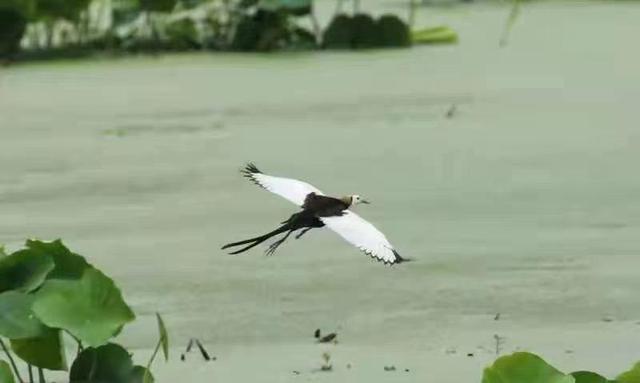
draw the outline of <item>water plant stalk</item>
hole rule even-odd
[[[500,47],[503,47],[507,45],[510,34],[513,27],[519,16],[521,9],[520,10],[521,3],[520,5],[520,0],[512,0],[512,4],[510,12],[505,24],[499,43]]]
[[[72,337],[77,344],[77,355],[79,355],[84,349],[82,342],[82,341],[70,332],[66,330],[64,331],[71,337]]]
[[[316,44],[318,44],[321,42],[322,34],[322,30],[316,16],[315,10],[312,3],[310,14],[309,16],[312,24]]]
[[[143,379],[143,382],[147,382],[149,372],[152,364],[162,344],[162,340],[160,339],[157,343],[155,348],[150,359],[149,360],[147,365],[146,368]]]
[[[0,339],[0,345],[7,356],[11,365],[15,375],[20,383],[24,383],[24,381],[19,373],[16,363],[2,339]]]
[[[417,5],[416,0],[409,0],[409,8],[408,21],[407,23],[409,27],[409,29],[412,29],[415,23],[416,14],[418,3]]]

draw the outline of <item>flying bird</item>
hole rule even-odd
[[[351,210],[354,205],[370,203],[358,195],[351,195],[339,198],[324,195],[320,190],[309,184],[298,180],[267,175],[261,172],[255,165],[250,163],[240,172],[246,177],[259,186],[290,201],[302,209],[298,212],[293,214],[276,229],[263,235],[245,240],[227,244],[221,249],[236,248],[241,245],[247,245],[229,253],[238,254],[246,251],[273,237],[284,233],[285,235],[270,245],[266,251],[266,255],[271,255],[292,233],[299,230],[295,238],[299,238],[313,228],[321,228],[326,226],[363,252],[373,258],[386,264],[395,264],[405,261],[392,246],[383,233]]]

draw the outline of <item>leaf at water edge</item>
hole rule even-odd
[[[454,30],[447,26],[439,26],[437,27],[427,28],[416,30],[411,31],[411,39],[412,43],[417,44],[452,44],[458,42],[458,34]]]
[[[16,339],[33,338],[45,334],[46,328],[42,323],[35,315],[32,310],[32,305],[35,298],[32,294],[27,294],[15,291],[8,291],[0,294],[0,336],[10,339]]]
[[[258,3],[258,8],[264,10],[275,12],[282,11],[282,10],[287,11],[293,12],[298,16],[308,15],[311,11],[312,5],[312,0],[259,0]]]
[[[511,383],[515,382],[522,383],[576,383],[573,377],[562,373],[547,363],[541,358],[534,354],[523,352],[518,352],[497,359],[492,366],[486,368],[483,375],[482,383]]]
[[[160,341],[165,359],[165,361],[169,361],[169,344],[168,333],[166,329],[166,327],[162,318],[160,314],[156,313],[157,320],[158,324],[158,328],[160,337]]]
[[[0,256],[7,256],[8,254],[6,253],[5,246],[2,244],[0,244]]]
[[[15,290],[25,292],[29,292],[38,288],[44,281],[47,276],[54,268],[53,258],[30,252],[29,250],[20,250],[8,256],[0,258],[0,293],[11,290]]]
[[[618,383],[640,383],[640,362],[637,362],[632,369],[619,375],[616,379],[615,381]]]
[[[91,382],[129,383],[132,375],[133,365],[130,354],[121,345],[110,343],[96,348],[90,347],[82,351],[78,356],[72,365],[70,371],[70,383]]]
[[[130,383],[154,383],[155,380],[151,372],[146,368],[142,366],[138,365],[134,366],[131,374]]]
[[[6,362],[2,360],[0,360],[0,383],[15,383],[15,382],[10,365]]]
[[[589,371],[577,371],[570,374],[575,380],[575,383],[612,383],[608,379],[596,373]]]
[[[121,292],[112,280],[96,269],[87,269],[80,280],[48,280],[36,294],[36,299],[33,305],[33,310],[41,321],[48,326],[65,329],[90,346],[99,346],[104,344],[118,332],[122,326],[134,320],[135,315],[123,299]]]
[[[85,270],[92,267],[85,258],[77,254],[73,253],[59,239],[51,242],[46,242],[38,240],[26,240],[26,246],[31,252],[49,256],[54,260],[55,267],[46,278],[51,279],[80,279]]]
[[[60,330],[47,328],[46,332],[41,336],[33,338],[21,339],[11,339],[11,346],[15,354],[19,356],[24,361],[34,366],[51,370],[67,370],[67,365],[66,358],[62,336]]]

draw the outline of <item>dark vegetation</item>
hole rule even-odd
[[[134,313],[124,300],[120,291],[113,280],[87,262],[85,258],[68,250],[61,241],[47,242],[27,240],[25,248],[8,255],[0,248],[0,352],[4,353],[0,362],[0,383],[35,382],[34,376],[37,371],[39,383],[46,383],[45,370],[69,371],[69,382],[151,383],[154,379],[149,371],[159,349],[168,359],[168,335],[162,319],[158,314],[159,339],[153,355],[145,366],[135,365],[129,350],[113,341],[125,325],[135,319]],[[76,343],[77,353],[69,368],[64,344],[70,341]],[[27,365],[28,381],[19,372],[20,360]]]
[[[566,374],[555,368],[538,356],[530,353],[522,352],[518,352],[511,355],[505,356],[497,359],[493,365],[485,369],[483,376],[482,383],[640,383],[640,363],[637,364],[628,371],[620,374],[613,380],[591,371],[579,371]]]
[[[376,20],[366,13],[337,14],[324,32],[315,19],[312,0],[113,0],[109,2],[102,0],[0,0],[0,59],[9,60],[44,59],[62,57],[79,57],[101,53],[120,54],[147,52],[208,50],[213,51],[238,51],[263,52],[280,50],[339,49],[358,49],[409,46],[412,40],[408,25],[397,16],[386,15]],[[303,27],[303,20],[313,25],[312,30]]]
[[[411,41],[408,27],[404,22],[397,17],[392,15],[384,15],[375,21],[369,14],[358,14],[351,16],[344,14],[340,14],[334,18],[325,31],[323,37],[323,46],[330,49],[360,49],[390,47],[406,47],[411,45]]]

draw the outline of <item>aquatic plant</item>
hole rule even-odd
[[[358,14],[351,16],[341,14],[334,17],[324,33],[323,42],[323,46],[328,49],[361,49],[391,47],[407,47],[411,45],[411,40],[408,26],[399,18],[393,15],[382,15],[379,19],[375,20],[368,14]]]
[[[352,17],[345,14],[338,14],[333,18],[328,26],[325,30],[323,36],[323,46],[328,49],[350,49],[352,45],[353,34],[352,21]]]
[[[165,29],[165,33],[172,46],[173,47],[178,50],[184,50],[199,49],[202,47],[195,22],[189,18],[185,18],[168,24]]]
[[[637,364],[630,370],[621,374],[612,381],[594,372],[588,371],[579,371],[567,374],[560,371],[535,354],[524,352],[516,352],[516,353],[506,356],[497,359],[492,366],[487,367],[484,371],[482,383],[640,383],[640,363]]]
[[[70,382],[114,382],[133,383],[140,376],[141,382],[148,383],[152,381],[149,371],[154,355],[146,367],[135,366],[128,351],[122,346],[111,342],[135,317],[134,313],[124,300],[121,292],[113,280],[87,262],[85,258],[71,251],[59,240],[51,242],[28,240],[24,248],[8,255],[0,255],[0,344],[18,381],[24,382],[18,371],[13,355],[27,363],[30,376],[33,366],[37,368],[42,382],[44,382],[44,370],[68,370],[65,348],[65,334],[73,339],[78,346],[78,354],[70,367]],[[168,336],[162,320],[158,314],[160,338],[159,343],[168,359]],[[0,364],[0,377],[8,375],[6,362]],[[9,348],[2,338],[8,340]]]
[[[380,34],[375,21],[369,14],[360,13],[354,15],[352,19],[352,48],[359,49],[373,48],[381,45],[380,40]]]
[[[9,56],[17,52],[19,49],[20,42],[26,30],[28,21],[28,16],[30,9],[23,3],[13,0],[0,3],[0,58]]]
[[[437,27],[433,27],[416,30],[412,31],[411,35],[411,39],[414,44],[450,44],[457,43],[458,39],[458,36],[456,32],[447,26],[439,26]]]
[[[502,47],[507,45],[510,34],[520,14],[521,7],[520,0],[512,0],[512,5],[504,27],[500,40],[499,45]]]
[[[358,1],[354,1],[353,17],[338,14],[324,31],[314,14],[314,0],[75,0],[3,0],[0,4],[0,55],[18,60],[63,57],[85,57],[99,51],[120,52],[149,52],[198,50],[202,49],[248,51],[295,50],[318,49],[323,40],[326,48],[342,49],[409,46],[412,40],[407,24],[396,16],[387,15],[375,20],[369,15],[359,11]],[[310,17],[311,27],[308,31],[298,20],[302,17]],[[19,52],[22,43],[25,52]]]
[[[400,18],[394,15],[387,14],[382,16],[376,21],[379,37],[379,44],[383,47],[406,47],[411,45],[411,39],[408,25],[403,22]]]

